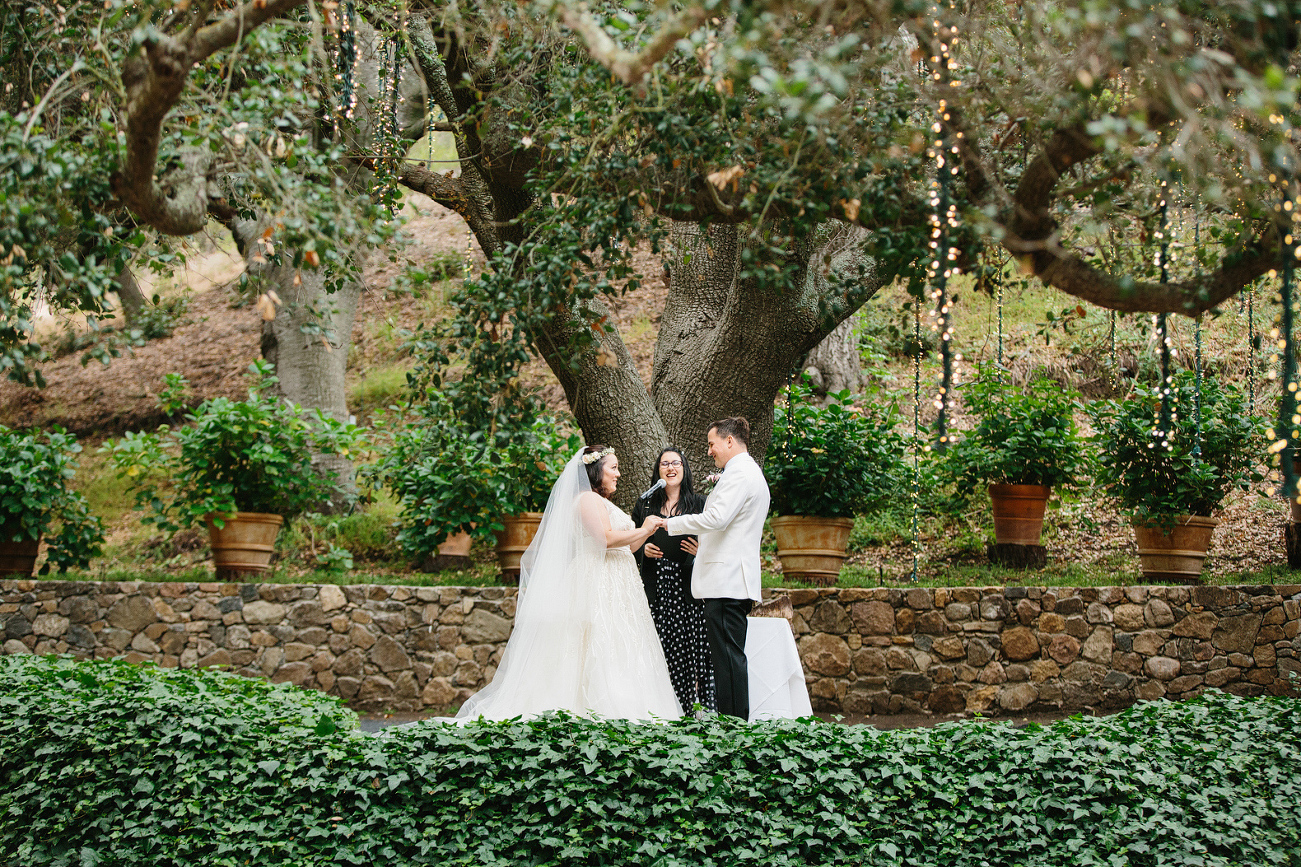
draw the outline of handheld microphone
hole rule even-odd
[[[645,499],[649,497],[657,491],[665,487],[666,483],[664,479],[659,479],[655,484],[641,495],[638,500]]]

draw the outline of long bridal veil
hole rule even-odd
[[[590,657],[593,614],[599,582],[593,571],[604,567],[605,541],[584,528],[578,509],[579,496],[592,490],[580,451],[568,463],[552,490],[537,533],[521,559],[520,587],[513,630],[500,665],[491,683],[466,701],[456,716],[458,720],[485,717],[500,719],[558,709],[582,713],[588,710],[586,663]]]

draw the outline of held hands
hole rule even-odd
[[[647,531],[647,535],[653,534],[657,530],[666,527],[666,521],[663,517],[656,515],[650,515],[643,522],[641,529]]]

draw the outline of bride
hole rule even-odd
[[[618,460],[612,448],[590,445],[573,456],[553,488],[539,530],[522,558],[519,596],[513,630],[493,682],[466,701],[456,719],[504,719],[562,709],[578,714],[631,719],[671,719],[682,716],[630,545],[641,545],[663,521],[652,516],[638,529],[630,517],[609,500],[620,476]]]

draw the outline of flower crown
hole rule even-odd
[[[586,465],[590,465],[606,457],[614,454],[614,447],[608,447],[601,451],[589,453],[582,456],[582,462]]]

